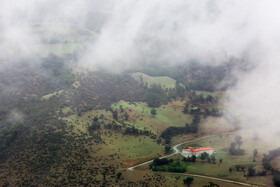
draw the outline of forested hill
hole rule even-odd
[[[42,186],[81,185],[90,184],[94,185],[121,184],[125,186],[131,183],[148,185],[163,176],[149,176],[150,180],[132,181],[122,173],[125,163],[129,160],[135,160],[160,154],[172,143],[172,135],[198,133],[198,125],[201,117],[214,116],[220,116],[218,104],[220,96],[215,93],[224,89],[229,85],[220,85],[233,69],[228,65],[210,67],[194,63],[182,66],[172,66],[167,68],[163,66],[132,68],[120,73],[115,73],[103,71],[80,71],[75,68],[75,56],[59,57],[51,54],[47,57],[37,57],[25,59],[20,62],[2,69],[0,75],[0,160],[0,181],[4,184],[13,186],[17,185],[21,186],[44,185]],[[131,75],[137,72],[150,77],[151,85],[143,79],[139,80]],[[171,86],[161,85],[162,81],[156,82],[164,76]],[[135,146],[141,147],[143,142],[146,146],[136,150]],[[131,146],[127,141],[134,142]],[[128,152],[119,150],[130,150]]]

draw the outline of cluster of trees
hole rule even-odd
[[[151,135],[151,132],[146,130],[142,131],[144,130],[140,130],[138,129],[133,126],[134,127],[126,127],[125,131],[124,132],[125,135],[144,135],[148,136]]]
[[[156,109],[152,108],[150,112],[154,117],[157,113]]]
[[[224,114],[220,111],[218,110],[220,109],[214,108],[211,110],[210,110],[206,108],[204,114],[205,118],[207,116],[213,116],[220,117]]]
[[[259,176],[264,176],[266,175],[266,171],[262,170],[263,171],[257,171],[254,167],[253,165],[250,165],[247,170],[247,175],[248,177]],[[240,171],[244,172],[244,176],[246,176],[246,171],[247,165],[235,165],[235,167],[236,171]],[[231,173],[233,169],[230,166],[229,171]]]
[[[188,112],[188,110],[189,104],[187,103],[186,102],[183,110],[183,113],[187,114]]]
[[[275,149],[268,152],[270,153],[266,154],[263,155],[262,164],[265,169],[268,170],[272,169],[272,167],[270,163],[270,161],[279,156],[280,156],[280,148],[276,148],[278,149]]]
[[[264,154],[262,161],[262,163],[263,167],[267,170],[270,170],[272,172],[273,176],[273,181],[275,186],[280,186],[280,171],[277,170],[271,166],[270,161],[271,161],[275,158],[279,156],[280,156],[280,148],[276,148],[278,149],[271,150],[268,154]]]
[[[226,89],[229,85],[233,84],[234,79],[228,80],[227,84],[223,84],[223,87],[216,87],[231,73],[229,73],[233,67],[230,63],[226,63],[218,66],[211,66],[203,65],[199,63],[195,62],[191,62],[184,65],[172,66],[165,63],[155,63],[147,65],[142,63],[138,64],[137,68],[133,71],[142,72],[150,76],[168,76],[172,78],[181,83],[189,90],[196,90],[211,91],[222,90]],[[236,66],[236,61],[235,64]]]
[[[114,119],[117,121],[118,121],[118,111],[117,110],[113,110],[112,112],[113,118]]]
[[[122,129],[122,126],[114,124],[108,123],[110,124],[105,124],[103,125],[104,129],[109,129],[118,130]]]
[[[249,166],[248,169],[248,173],[246,174],[250,177],[257,176],[265,176],[266,175],[266,171],[262,170],[263,171],[258,171],[253,167],[255,166]]]
[[[171,88],[167,90],[166,90],[168,94],[168,98],[169,100],[174,99],[178,98],[176,97],[184,98],[185,96],[186,88],[181,84],[178,83],[180,82],[176,81],[176,83],[175,88]]]
[[[264,154],[262,161],[262,163],[263,167],[267,170],[269,170],[273,169],[270,163],[270,161],[279,156],[280,156],[280,148],[275,149],[270,151],[269,152],[268,154]]]
[[[76,74],[76,79],[79,83],[78,89],[74,89],[70,92],[71,96],[71,105],[78,109],[80,111],[84,112],[95,109],[107,109],[112,111],[111,107],[112,103],[116,102],[120,100],[125,100],[129,102],[145,101],[146,96],[149,92],[149,89],[144,88],[139,85],[137,81],[132,78],[129,74],[117,74],[111,73],[104,71],[98,71],[94,72],[89,72]],[[120,117],[121,110],[118,115],[114,116],[116,121]]]
[[[274,171],[273,174],[273,182],[275,186],[280,187],[280,172],[278,171]]]
[[[94,123],[88,127],[89,134],[92,136],[94,132],[95,131],[100,129],[100,124],[98,123]]]
[[[150,169],[154,171],[164,171],[175,172],[182,173],[186,171],[186,169],[185,167],[181,165],[180,161],[178,159],[175,163],[173,159],[168,159],[164,158],[162,159],[156,158],[150,166]],[[168,166],[165,166],[166,165]]]
[[[242,141],[242,137],[239,135],[238,134],[235,138],[235,141],[231,143],[230,147],[229,152],[231,155],[244,155],[245,153],[245,151],[239,147],[241,146],[243,142]]]
[[[188,155],[187,159],[185,156],[182,160],[184,162],[195,162],[197,157],[194,155],[193,154],[190,158]]]
[[[258,150],[256,149],[254,149],[253,152],[253,162],[257,161],[256,160],[256,158],[258,154]]]
[[[195,105],[199,104],[212,103],[216,103],[218,102],[218,98],[216,97],[211,96],[213,95],[208,95],[206,98],[202,95],[197,95],[195,91],[191,91],[189,94],[190,103]]]
[[[191,185],[194,180],[193,177],[185,177],[187,178],[183,179],[183,183],[187,185],[189,187],[190,185],[190,183]]]
[[[201,114],[201,110],[199,106],[195,105],[192,105],[192,107],[189,113],[192,115],[200,115]]]
[[[219,187],[221,186],[217,184],[212,182],[208,182],[210,183],[206,185],[203,185],[203,187]]]
[[[167,103],[168,99],[167,96],[164,91],[160,85],[155,85],[154,83],[148,90],[144,99],[145,103],[146,101],[149,107],[158,107],[163,104],[166,103]]]
[[[203,152],[205,153],[202,153],[200,159],[203,160],[207,160],[208,163],[216,163],[216,159],[214,154],[213,154],[210,156],[207,152]],[[221,159],[220,162],[221,164]]]
[[[75,79],[75,77],[71,70],[69,66],[67,66],[67,62],[62,58],[51,54],[47,57],[42,59],[41,67],[49,73],[50,73],[49,82],[49,86],[52,87],[60,87],[68,86],[74,83]]]
[[[4,159],[6,154],[5,153],[6,148],[10,146],[10,145],[16,138],[18,134],[18,131],[21,127],[21,123],[16,123],[18,124],[11,124],[10,128],[9,126],[6,126],[1,128],[0,131],[0,160]]]
[[[192,125],[186,124],[185,127],[172,127],[172,126],[167,128],[163,133],[162,131],[161,138],[165,139],[165,143],[168,144],[170,144],[171,140],[172,137],[178,135],[188,133],[197,133],[198,131],[198,126],[200,122],[200,117],[199,115],[195,115],[193,120],[191,124]]]

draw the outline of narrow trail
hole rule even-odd
[[[220,181],[237,184],[239,185],[248,186],[257,187],[257,185],[254,185],[237,181],[230,180],[226,179],[219,178],[207,176],[194,174],[181,173],[177,173],[167,172],[170,174],[179,175],[183,175],[197,177],[210,179]],[[174,152],[170,154],[165,156],[159,157],[159,159],[166,158],[174,155],[180,153],[180,150],[177,148],[183,144],[189,143],[195,141],[207,138],[214,137],[220,135],[227,134],[230,132],[224,132],[226,133],[221,133],[210,135],[205,136],[190,140],[177,144],[172,147],[174,151]],[[148,164],[153,162],[153,160],[149,160],[149,161],[144,162],[128,168],[128,170],[132,171],[133,170],[138,167]]]

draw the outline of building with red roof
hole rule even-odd
[[[191,155],[199,156],[203,153],[205,152],[209,154],[210,155],[214,153],[215,152],[213,148],[207,147],[195,147],[197,148],[192,147],[188,147],[184,149],[183,148],[181,153],[185,156],[193,156]]]

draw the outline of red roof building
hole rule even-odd
[[[214,149],[209,147],[200,147],[196,148],[192,147],[187,147],[186,149],[182,149],[182,154],[185,155],[194,155],[199,156],[204,152],[209,153],[207,154],[212,154],[214,153]]]

